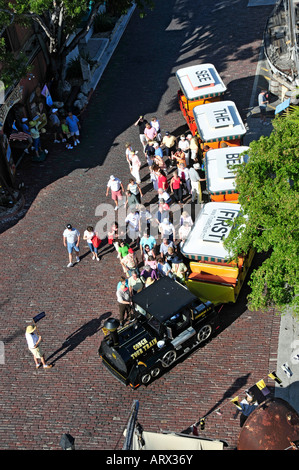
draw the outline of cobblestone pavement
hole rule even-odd
[[[244,120],[248,109],[264,26],[272,6],[247,8],[247,0],[224,0],[220,2],[181,0],[164,0],[143,20],[135,12],[83,116],[81,144],[71,152],[58,145],[52,145],[47,160],[41,164],[22,163],[19,172],[26,185],[25,204],[18,217],[2,222],[0,239],[1,259],[1,339],[5,346],[5,364],[1,366],[1,400],[0,449],[58,449],[61,435],[68,431],[76,440],[76,448],[88,450],[121,448],[123,440],[121,436],[133,399],[140,400],[139,421],[147,431],[165,430],[180,431],[207,415],[203,436],[226,439],[230,449],[235,448],[240,427],[233,405],[225,406],[221,417],[214,410],[262,378],[276,367],[279,320],[273,313],[249,312],[246,308],[247,286],[243,289],[237,304],[222,309],[222,331],[211,341],[152,384],[134,391],[123,386],[110,375],[99,360],[98,349],[102,335],[100,329],[106,317],[118,314],[115,294],[116,284],[122,272],[114,251],[106,254],[99,264],[92,261],[85,243],[81,242],[81,262],[67,270],[67,253],[62,244],[62,233],[66,223],[71,223],[83,233],[88,224],[96,225],[95,208],[102,202],[106,202],[105,189],[110,174],[114,174],[127,183],[129,174],[124,152],[127,140],[142,153],[136,128],[132,125],[141,113],[150,119],[154,114],[160,119],[163,133],[168,130],[178,135],[187,129],[178,107],[176,96],[178,86],[174,72],[182,66],[208,62],[214,64],[228,87],[227,98],[235,101]],[[43,340],[43,349],[54,366],[50,371],[35,370],[32,357],[25,344],[24,331],[32,317],[43,310],[47,316],[38,324]],[[150,203],[153,195],[145,166],[142,171],[145,202]]]

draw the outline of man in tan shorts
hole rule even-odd
[[[35,364],[36,365],[36,369],[38,369],[41,365],[42,364],[44,369],[48,369],[52,367],[52,365],[47,365],[44,358],[44,355],[41,350],[39,346],[40,343],[42,338],[35,333],[36,329],[36,326],[30,325],[26,328],[25,338],[26,337],[27,344],[29,349],[33,355]],[[40,359],[41,363],[39,361]]]

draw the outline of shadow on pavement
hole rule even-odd
[[[68,337],[67,337],[65,341],[60,348],[53,353],[47,357],[47,361],[53,365],[59,360],[67,354],[75,349],[79,345],[88,338],[92,336],[101,330],[103,320],[110,317],[112,315],[111,312],[106,312],[98,318],[94,319],[83,325],[77,330]]]

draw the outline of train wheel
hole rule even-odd
[[[158,376],[160,372],[160,368],[156,367],[157,368],[152,369],[151,373],[152,377],[156,377]]]
[[[205,325],[198,331],[197,338],[197,339],[200,343],[206,341],[210,336],[212,332],[212,326],[208,324],[209,325]]]
[[[164,354],[161,361],[163,367],[169,367],[176,359],[176,352],[173,350],[171,350]]]
[[[142,383],[145,384],[149,383],[152,377],[151,378],[151,374],[147,373],[148,374],[144,374],[141,378]]]

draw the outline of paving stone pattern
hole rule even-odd
[[[143,20],[135,12],[82,118],[82,143],[72,151],[65,150],[62,144],[49,144],[49,156],[43,164],[34,164],[24,160],[19,169],[19,178],[25,181],[25,204],[18,216],[1,222],[1,339],[5,346],[5,364],[1,366],[0,392],[1,396],[0,449],[59,449],[60,436],[67,431],[76,439],[76,448],[88,450],[121,448],[123,441],[121,434],[134,398],[140,401],[139,421],[146,430],[156,431],[163,430],[181,431],[206,415],[205,437],[226,439],[230,449],[235,448],[239,431],[239,421],[229,400],[259,380],[276,367],[279,318],[272,313],[249,312],[246,307],[247,286],[243,289],[237,304],[223,307],[221,332],[211,341],[150,385],[134,391],[125,387],[112,377],[99,360],[98,349],[102,336],[100,329],[107,317],[118,314],[115,292],[118,279],[122,272],[115,252],[108,252],[99,263],[92,261],[85,242],[81,242],[81,262],[67,270],[67,253],[62,244],[62,233],[66,223],[71,223],[83,233],[88,224],[96,225],[95,210],[98,204],[111,201],[105,198],[106,183],[111,173],[117,176],[126,184],[130,175],[125,157],[125,143],[130,142],[142,154],[137,129],[132,125],[141,113],[150,119],[154,114],[161,120],[162,132],[169,130],[177,135],[188,129],[178,107],[176,94],[178,87],[174,71],[184,66],[209,62],[214,64],[228,87],[226,98],[234,100],[244,120],[249,104],[264,26],[272,7],[247,8],[247,0],[218,2],[182,0],[157,2],[156,8]],[[32,317],[43,310],[47,316],[37,324],[43,339],[42,347],[53,366],[52,371],[35,370],[33,359],[26,346],[24,332]],[[142,170],[142,186],[145,192],[144,202],[149,203],[154,198],[145,164]],[[216,414],[215,409],[224,404],[222,417]]]

